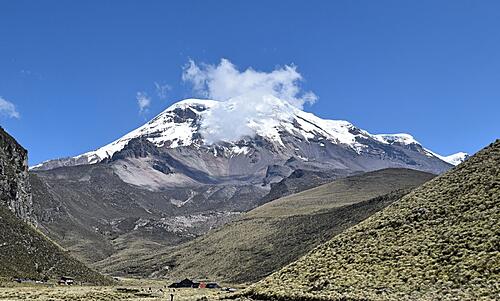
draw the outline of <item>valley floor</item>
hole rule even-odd
[[[37,301],[133,301],[167,301],[171,300],[170,294],[174,293],[174,301],[201,301],[218,300],[230,294],[218,289],[177,289],[174,290],[164,287],[170,283],[155,281],[148,281],[126,280],[120,284],[113,286],[82,286],[78,285],[70,286],[64,286],[41,284],[30,284],[0,283],[0,301],[36,300]]]

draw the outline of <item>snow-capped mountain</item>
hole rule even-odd
[[[237,99],[221,102],[208,100],[188,99],[174,104],[144,125],[111,143],[96,150],[71,158],[52,160],[32,168],[31,177],[34,199],[41,211],[38,215],[43,226],[57,233],[60,228],[67,229],[62,238],[71,237],[66,246],[72,246],[80,250],[82,246],[91,257],[106,258],[114,248],[124,249],[120,241],[136,244],[148,240],[157,244],[179,244],[208,231],[211,227],[225,223],[239,214],[276,198],[317,186],[337,178],[359,173],[386,168],[407,168],[439,174],[453,167],[443,159],[425,148],[408,134],[392,134],[374,135],[346,121],[325,120],[296,108],[274,97],[266,97],[257,102],[246,103]]]
[[[461,162],[468,156],[464,152],[445,157],[426,149],[409,134],[371,134],[346,121],[336,120],[326,120],[298,109],[283,101],[274,97],[266,97],[256,107],[252,105],[251,111],[240,115],[238,106],[245,106],[236,100],[223,102],[198,99],[188,99],[175,103],[144,125],[113,142],[98,149],[75,157],[47,161],[32,167],[33,170],[44,170],[62,166],[69,166],[85,164],[92,164],[112,159],[115,154],[123,150],[131,140],[140,138],[146,139],[157,147],[172,149],[189,147],[195,149],[209,151],[215,156],[233,157],[240,155],[247,156],[256,150],[252,142],[261,140],[269,145],[275,154],[285,154],[303,161],[314,161],[320,158],[322,153],[328,153],[326,145],[334,145],[350,151],[356,156],[363,157],[364,155],[379,156],[380,160],[385,160],[391,147],[397,147],[414,152],[429,159],[436,159],[455,165]],[[445,163],[436,168],[428,166],[414,166],[414,168],[439,173],[447,168]],[[297,142],[308,145],[308,147],[297,147]],[[228,137],[226,140],[215,139],[211,137]],[[316,149],[311,153],[311,145]]]

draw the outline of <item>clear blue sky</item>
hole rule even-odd
[[[318,95],[319,101],[305,109],[325,118],[345,119],[372,133],[409,132],[428,148],[444,155],[459,151],[475,152],[500,136],[500,1],[257,1],[33,1],[0,1],[0,97],[14,104],[20,118],[0,115],[0,123],[29,150],[31,164],[53,158],[80,154],[108,143],[140,125],[175,101],[190,96],[190,88],[181,81],[182,66],[191,58],[198,62],[217,63],[224,56],[242,69],[250,67],[268,72],[278,65],[295,64],[306,80],[304,86]],[[136,98],[137,91],[145,91],[152,98],[151,109],[145,114],[139,114]],[[165,99],[160,99],[155,93],[154,81],[172,86]]]

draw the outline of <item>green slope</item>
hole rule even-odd
[[[118,256],[114,256],[97,264],[97,268],[110,273],[164,276],[173,278],[192,277],[232,283],[252,282],[261,279],[277,269],[295,260],[319,244],[326,241],[343,230],[357,223],[401,197],[409,189],[417,186],[430,179],[435,175],[407,169],[387,169],[346,178],[270,202],[243,215],[238,219],[193,241],[175,248],[165,249],[158,254],[142,255],[123,252]]]
[[[109,279],[90,269],[78,261],[70,257],[66,252],[49,240],[36,229],[15,217],[12,212],[0,205],[0,278],[8,278],[17,277],[37,279],[55,279],[63,275],[75,277],[76,281],[86,282],[96,284],[104,284],[111,283]]]
[[[300,259],[253,286],[248,292],[249,296],[259,299],[288,300],[500,300],[500,140],[497,141],[454,169],[426,183],[395,203],[315,249]]]

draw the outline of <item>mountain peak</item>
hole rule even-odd
[[[318,117],[311,113],[305,112],[285,101],[271,95],[267,96],[258,95],[250,102],[247,95],[223,101],[203,99],[186,99],[173,104],[144,125],[116,140],[96,150],[75,157],[45,162],[31,168],[34,169],[49,169],[62,166],[86,164],[91,164],[111,159],[114,154],[122,150],[133,138],[144,138],[159,148],[196,147],[214,147],[218,145],[241,145],[246,146],[247,142],[262,139],[272,145],[272,149],[306,160],[328,151],[324,148],[327,143],[352,150],[358,155],[365,153],[371,156],[380,151],[370,150],[376,145],[395,145],[410,149],[431,158],[436,158],[453,164],[460,161],[460,155],[451,158],[438,155],[426,149],[411,135],[402,133],[396,134],[371,134],[344,120],[329,120]],[[297,151],[306,146],[296,146],[297,142],[318,145],[318,150]],[[221,152],[214,151],[215,156]],[[229,149],[230,154],[234,147]]]

